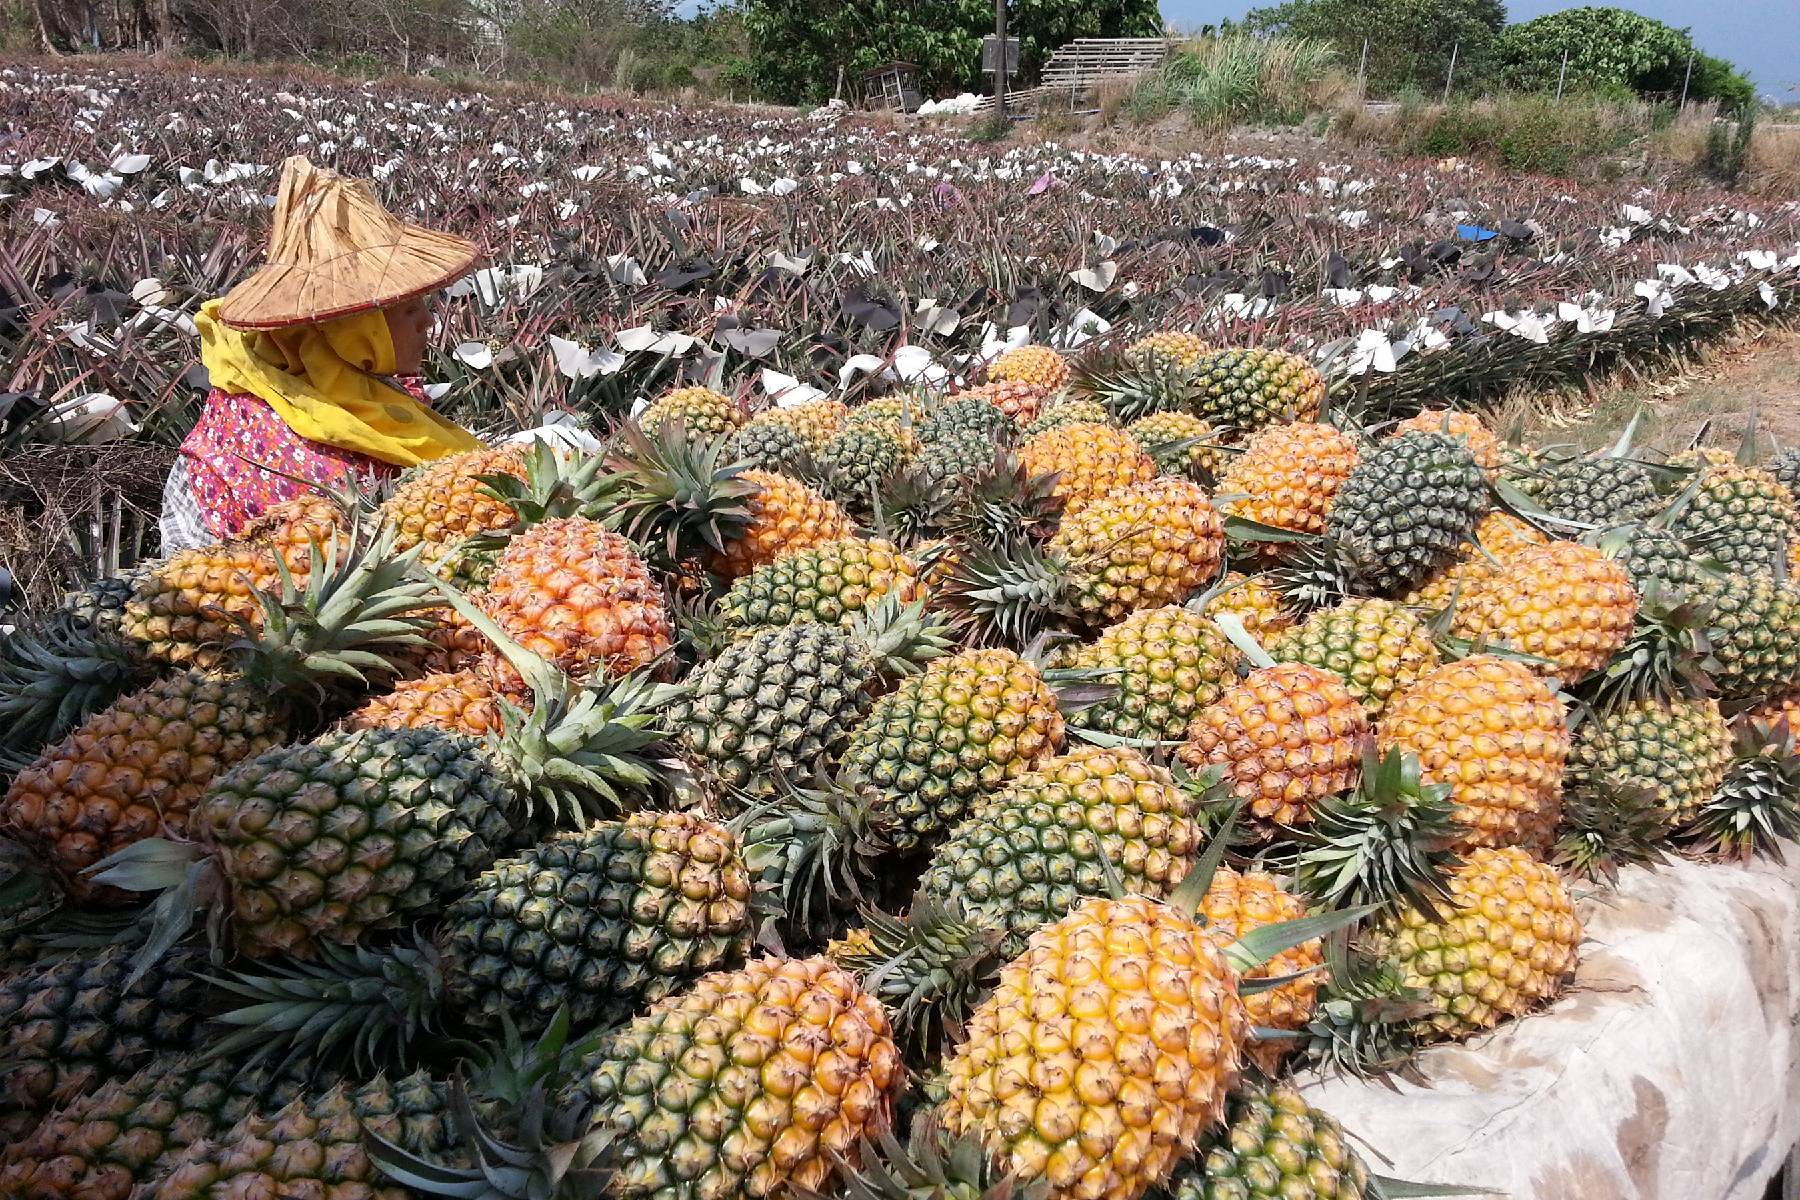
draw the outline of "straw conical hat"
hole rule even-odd
[[[404,223],[385,211],[367,181],[347,179],[298,155],[284,160],[265,264],[227,293],[218,312],[223,322],[243,328],[266,329],[312,323],[398,302],[437,289],[467,271],[478,256],[477,247],[466,239]]]

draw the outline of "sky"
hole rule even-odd
[[[1800,103],[1800,0],[1634,0],[1619,5],[1674,26],[1690,28],[1699,48],[1732,61],[1752,78],[1760,92],[1788,103]],[[1237,17],[1255,5],[1233,0],[1160,0],[1164,20],[1184,29]],[[1508,0],[1509,19],[1515,22],[1581,5],[1560,0]]]

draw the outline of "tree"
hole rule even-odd
[[[1494,47],[1507,18],[1503,0],[1292,0],[1277,7],[1252,10],[1244,20],[1251,30],[1325,41],[1333,44],[1348,63],[1360,62],[1365,39],[1368,47],[1367,85],[1370,92],[1387,96],[1413,87],[1428,93],[1442,90],[1455,55],[1455,80],[1460,90],[1476,89],[1493,77]]]
[[[1554,90],[1567,52],[1567,82],[1578,86],[1629,89],[1641,96],[1670,98],[1681,96],[1691,55],[1694,69],[1687,88],[1689,99],[1718,99],[1730,108],[1749,104],[1755,96],[1750,81],[1726,61],[1698,51],[1688,29],[1678,29],[1628,10],[1608,7],[1586,7],[1561,11],[1508,27],[1496,48],[1505,80],[1512,86],[1540,90]]]
[[[922,85],[929,95],[982,87],[979,58],[981,37],[993,31],[993,0],[844,0],[828,4],[813,0],[743,0],[743,20],[750,42],[750,57],[741,74],[764,98],[787,103],[816,102],[832,95],[840,68],[851,81],[867,70],[894,60],[918,66]],[[1008,35],[1020,38],[1021,82],[1030,82],[1057,48],[1078,37],[1156,36],[1162,32],[1157,0],[1009,0]]]

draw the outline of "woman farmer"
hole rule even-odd
[[[292,156],[283,163],[265,264],[219,299],[204,304],[196,318],[211,389],[201,417],[183,443],[166,486],[161,529],[164,553],[232,537],[268,507],[319,487],[335,488],[352,477],[381,479],[420,463],[479,447],[476,437],[431,411],[421,390],[398,381],[419,372],[431,323],[429,296],[473,266],[478,249],[465,239],[400,222],[383,209],[369,186]]]

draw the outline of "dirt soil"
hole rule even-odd
[[[1800,328],[1770,327],[1743,339],[1721,343],[1680,367],[1662,366],[1640,377],[1616,379],[1592,394],[1537,396],[1514,402],[1495,421],[1502,430],[1521,420],[1533,444],[1572,443],[1586,448],[1609,444],[1640,409],[1644,415],[1633,444],[1672,452],[1689,446],[1704,428],[1703,443],[1736,449],[1742,438],[1746,419],[1754,413],[1764,457],[1772,454],[1769,438],[1778,449],[1800,447]]]

